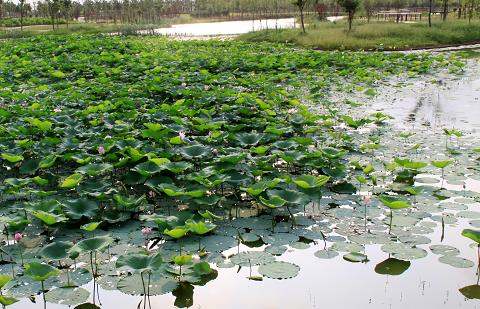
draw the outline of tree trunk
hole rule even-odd
[[[354,15],[352,11],[349,11],[348,14],[349,31],[349,33],[352,29],[353,19]]]
[[[23,31],[23,23],[24,7],[24,0],[21,0],[20,3],[20,17],[21,31]]]
[[[304,22],[304,15],[303,8],[300,8],[300,16],[302,29],[303,33],[306,33]]]
[[[448,0],[443,0],[443,21],[445,22],[447,18],[448,12]]]
[[[433,0],[429,0],[429,12],[428,19],[429,27],[433,26],[432,25],[431,19],[433,6]]]

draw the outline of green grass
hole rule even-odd
[[[391,50],[443,46],[480,42],[480,22],[476,19],[469,24],[466,20],[452,20],[445,22],[436,21],[431,29],[424,23],[400,24],[389,22],[355,22],[354,29],[348,34],[346,22],[329,23],[325,22],[314,22],[308,27],[307,34],[303,34],[299,29],[268,30],[245,34],[238,39],[254,42],[264,41],[290,43],[306,47],[330,50],[342,49],[355,50],[363,50],[382,49]]]

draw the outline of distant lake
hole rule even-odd
[[[214,36],[235,35],[242,34],[254,31],[269,29],[292,28],[298,26],[294,18],[284,18],[280,19],[272,19],[252,20],[236,21],[214,22],[204,23],[182,24],[173,25],[168,28],[159,28],[154,30],[156,34],[160,34],[172,36]]]

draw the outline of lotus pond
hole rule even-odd
[[[0,303],[11,308],[188,308],[347,308],[477,308],[480,295],[478,272],[480,229],[479,134],[449,121],[435,128],[402,120],[402,112],[395,112],[395,91],[384,91],[387,85],[399,85],[402,89],[420,82],[439,88],[438,76],[442,76],[443,84],[463,83],[477,63],[457,54],[316,52],[299,50],[286,46],[225,41],[181,42],[157,38],[93,36],[42,36],[2,42],[0,49],[0,220],[1,224]],[[478,86],[467,99],[472,105],[478,98]]]

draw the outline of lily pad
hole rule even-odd
[[[230,260],[233,263],[237,265],[247,267],[251,265],[253,266],[258,265],[260,265],[273,262],[275,261],[275,257],[270,254],[264,252],[258,251],[248,251],[246,252],[242,252],[231,257]]]
[[[295,264],[281,261],[271,262],[272,263],[264,264],[259,266],[258,271],[261,275],[274,279],[287,279],[292,278],[297,276],[300,270],[299,266]]]
[[[447,264],[457,268],[469,268],[474,266],[473,262],[467,259],[461,257],[449,255],[445,255],[447,256],[442,256],[439,258],[439,262]]]
[[[87,301],[90,294],[91,293],[82,288],[57,288],[46,292],[45,297],[46,301],[50,303],[55,303],[68,306],[77,305],[86,301]]]

